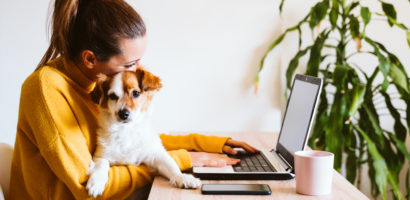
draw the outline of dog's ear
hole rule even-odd
[[[103,90],[102,86],[103,82],[105,82],[107,80],[107,76],[103,74],[98,74],[97,77],[97,81],[94,89],[90,94],[92,100],[97,104],[101,103],[100,102],[100,100],[103,94]]]
[[[148,71],[145,70],[141,68],[137,68],[136,71],[136,73],[140,89],[142,90],[140,91],[150,91],[159,90],[162,86],[161,79]]]

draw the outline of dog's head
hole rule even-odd
[[[111,77],[104,75],[99,75],[97,83],[91,94],[93,101],[99,104],[100,110],[116,121],[125,123],[130,121],[142,113],[147,111],[151,103],[154,92],[160,89],[162,86],[160,78],[141,68],[137,68],[136,72],[127,71],[119,73]]]

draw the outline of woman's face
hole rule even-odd
[[[113,56],[107,61],[103,62],[100,62],[97,60],[93,69],[93,74],[95,78],[98,74],[102,73],[106,75],[113,75],[120,72],[127,71],[135,71],[137,66],[139,66],[139,62],[144,54],[146,47],[147,39],[145,35],[135,39],[120,39],[120,47],[122,51],[122,54]]]

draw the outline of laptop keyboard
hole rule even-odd
[[[259,153],[252,154],[246,153],[242,153],[238,155],[232,156],[231,157],[238,159],[242,160],[241,161],[238,165],[233,165],[233,168],[235,172],[276,172],[275,168],[270,164],[263,154]]]

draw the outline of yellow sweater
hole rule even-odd
[[[10,188],[10,197],[17,200],[28,199],[90,199],[85,188],[88,178],[86,173],[96,146],[97,108],[88,95],[96,84],[85,77],[77,67],[71,62],[66,61],[62,58],[57,58],[33,73],[28,77],[22,86],[17,131],[12,164]],[[164,135],[160,136],[166,149],[182,170],[191,168],[191,160],[187,150],[214,152],[221,152],[227,138],[194,134],[183,136]],[[152,181],[154,174],[145,166],[128,166],[112,166],[109,171],[109,179],[103,195],[98,198],[111,199],[123,199],[129,196],[134,190],[142,187]]]

